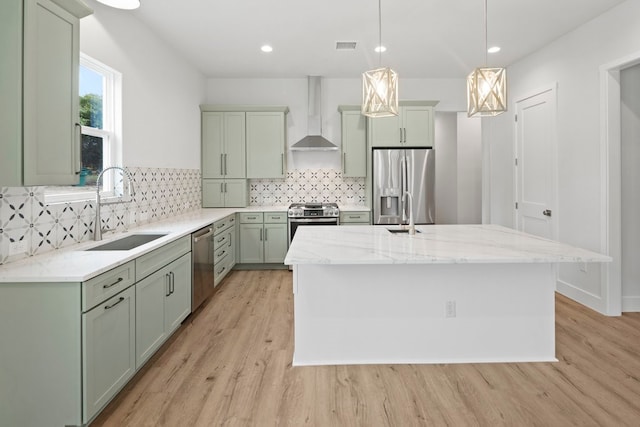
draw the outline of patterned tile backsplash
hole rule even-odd
[[[332,169],[301,169],[299,170],[288,171],[285,179],[258,179],[250,180],[249,189],[249,202],[251,206],[270,205],[286,205],[296,202],[334,202],[346,205],[365,205],[365,178],[351,178],[343,177],[340,170]]]
[[[0,264],[91,240],[95,216],[95,200],[88,200],[60,203],[45,204],[45,187],[0,187]],[[200,171],[196,169],[167,169],[128,167],[134,182],[135,194],[132,202],[102,206],[101,216],[103,225],[121,232],[130,227],[163,219],[178,214],[201,208],[201,196]],[[10,255],[10,245],[14,242],[20,242],[24,252]]]
[[[88,200],[60,203],[45,204],[45,187],[0,187],[0,264],[91,240],[95,215],[95,200]],[[132,202],[103,206],[101,213],[103,226],[121,231],[134,226],[156,221],[193,210],[201,208],[201,175],[199,169],[169,169],[128,167],[134,182],[135,194]],[[249,180],[250,192],[250,206],[271,205],[284,205],[296,202],[321,201],[352,205],[365,205],[365,178],[344,178],[339,170],[329,169],[289,170],[286,179],[269,179]],[[18,253],[10,255],[10,243],[21,243]]]

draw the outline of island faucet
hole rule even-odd
[[[402,199],[404,204],[407,196],[409,197],[409,229],[408,234],[411,235],[415,235],[416,232],[415,227],[413,213],[413,198],[411,194],[407,191],[405,191]],[[403,209],[403,215],[405,214]]]
[[[112,230],[107,228],[103,228],[101,222],[101,206],[122,203],[130,203],[135,193],[132,176],[130,174],[126,169],[118,166],[111,166],[113,167],[108,167],[102,170],[98,176],[96,183],[96,214],[94,224],[94,232],[93,234],[94,240],[98,241],[102,239],[102,232]],[[121,170],[123,177],[123,182],[125,175],[128,179],[128,191],[130,198],[129,200],[123,200],[121,195],[116,201],[104,202],[101,201],[100,190],[101,186],[100,185],[101,179],[105,172],[110,170]]]

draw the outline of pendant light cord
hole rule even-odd
[[[379,65],[381,68],[382,64],[382,60],[381,62],[382,54],[382,30],[381,9],[381,0],[378,0],[379,6],[378,4],[379,14],[379,43],[378,47],[379,59]]]
[[[487,22],[488,18],[487,17],[488,13],[487,12],[487,0],[484,0],[484,49],[485,63],[485,67],[487,67],[488,61],[488,33],[487,26],[488,28]]]

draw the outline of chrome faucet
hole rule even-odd
[[[411,235],[415,235],[416,232],[415,227],[413,213],[413,198],[411,194],[407,191],[405,191],[402,199],[404,204],[407,195],[409,198],[409,229],[408,234]],[[406,218],[405,214],[406,215],[404,210],[403,209],[403,214],[405,220]]]
[[[101,206],[122,203],[130,203],[135,193],[132,176],[130,174],[126,169],[118,166],[112,166],[102,170],[98,176],[96,183],[96,214],[94,224],[94,232],[93,234],[94,240],[98,241],[102,239],[102,235],[103,231],[110,231],[113,229],[103,228],[101,222]],[[128,191],[130,199],[128,200],[123,200],[122,195],[118,197],[118,200],[109,202],[102,202],[100,194],[100,185],[101,179],[105,172],[110,170],[121,170],[123,177],[123,182],[125,175],[128,179]],[[124,223],[127,224],[128,220]],[[123,194],[124,196],[124,189]]]

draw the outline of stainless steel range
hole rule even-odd
[[[288,240],[290,244],[294,236],[297,227],[303,225],[307,226],[326,225],[339,225],[339,209],[337,203],[319,203],[313,202],[311,203],[294,203],[289,206],[288,211]]]

